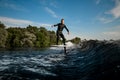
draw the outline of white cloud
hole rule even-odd
[[[105,12],[104,11],[104,16],[97,17],[99,18],[97,19],[103,23],[109,23],[114,21],[119,18],[120,18],[120,0],[115,0],[115,7],[112,8],[112,9]],[[108,15],[109,15],[109,17],[105,16]],[[98,0],[98,1],[99,1],[100,0]],[[111,16],[111,17],[110,18],[110,16]]]
[[[51,27],[51,24],[40,23],[40,26],[47,27]]]
[[[120,32],[110,31],[112,32],[108,31],[110,32],[103,32],[103,34],[111,36],[120,36]]]
[[[0,21],[7,25],[14,26],[20,26],[32,24],[34,23],[32,21],[24,20],[17,19],[5,17],[0,17]]]
[[[14,27],[25,27],[29,25],[39,26],[48,27],[46,26],[51,26],[51,24],[41,23],[36,22],[28,20],[17,19],[6,17],[4,17],[0,16],[0,21],[6,25],[7,27],[11,27],[9,26]]]
[[[109,23],[113,21],[115,19],[108,19],[104,17],[99,17],[101,18],[97,19],[103,23]]]
[[[14,4],[12,2],[5,0],[6,1],[3,0],[1,1],[0,2],[0,7],[3,7],[15,10],[20,11],[27,11],[23,6]]]
[[[45,10],[55,18],[59,18],[58,17],[55,12],[51,9],[47,7],[45,7]]]
[[[101,0],[96,0],[96,4],[99,4]]]
[[[120,39],[120,25],[116,26],[110,27],[108,27],[104,30],[106,31],[101,32],[101,37],[104,39],[109,39],[107,40],[111,39],[115,39],[114,40]]]
[[[115,0],[115,7],[107,12],[106,13],[113,15],[115,19],[120,18],[120,0]]]
[[[103,37],[110,39],[120,39],[120,25],[116,26],[107,28],[107,31],[106,31],[102,33],[103,35]]]
[[[115,27],[117,28],[115,29],[119,29],[120,31],[120,25]]]
[[[104,38],[109,39],[114,39],[115,40],[120,39],[120,32],[116,31],[106,31],[108,32],[103,32],[103,34]]]
[[[120,32],[120,25],[116,25],[118,26],[114,26],[107,28],[107,30],[118,31]]]

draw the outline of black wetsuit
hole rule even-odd
[[[65,24],[59,23],[53,26],[58,26],[56,34],[57,36],[57,43],[56,43],[58,46],[59,36],[63,39],[63,42],[65,46],[65,42],[66,40],[62,32],[64,28],[67,30],[68,33],[69,31],[66,26]]]

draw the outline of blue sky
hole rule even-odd
[[[84,39],[97,39],[101,40],[108,39],[106,40],[113,39],[120,39],[120,0],[0,0],[0,21],[4,23],[7,27],[13,26],[14,27],[25,27],[29,25],[29,24],[32,25],[39,26],[37,27],[43,26],[49,30],[56,30],[56,28],[49,27],[52,25],[60,22],[60,19],[63,18],[65,19],[65,23],[68,28],[70,31],[70,35],[67,35],[65,29],[64,31],[66,38],[69,39],[76,37],[76,36],[81,38]]]

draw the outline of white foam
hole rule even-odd
[[[0,71],[2,71],[9,68],[8,66],[2,66],[1,68],[0,66]]]
[[[12,63],[14,61],[10,59],[4,59],[0,61],[0,64],[3,65],[8,65]]]
[[[67,42],[66,45],[66,47],[71,47],[75,45],[71,42]]]
[[[40,68],[36,69],[28,67],[24,67],[25,70],[27,70],[37,73],[39,73],[47,75],[51,75],[56,76],[56,74],[50,72],[42,68]]]
[[[66,42],[66,45],[51,45],[53,46],[49,48],[51,49],[62,50],[64,46],[65,47],[68,47],[66,48],[73,47],[75,45],[73,43],[69,41],[70,42]]]

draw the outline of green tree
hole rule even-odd
[[[1,28],[5,29],[6,26],[0,21],[0,28]]]
[[[8,34],[6,30],[2,28],[0,28],[0,47],[5,47],[5,46],[7,39]]]
[[[81,41],[82,40],[78,37],[73,38],[75,39],[69,40],[72,42],[76,44],[80,43]]]
[[[21,28],[11,28],[13,27],[7,29],[8,33],[7,42],[6,42],[8,47],[11,48],[18,47],[22,47],[21,40],[22,39],[24,35]]]
[[[54,31],[50,31],[47,33],[49,33],[50,45],[55,45],[56,43],[56,35]]]
[[[41,26],[36,34],[37,40],[36,38],[35,47],[42,47],[40,48],[45,47],[51,46],[50,45],[50,38],[49,31],[47,31],[47,29],[43,27],[42,28]]]
[[[28,27],[27,25],[27,30],[31,33],[35,34],[38,30],[39,29],[35,26],[33,26],[29,25]]]
[[[41,42],[40,44],[41,40],[41,35],[42,33],[40,31],[36,33],[36,36],[35,47],[41,47]]]
[[[34,47],[34,43],[36,40],[36,35],[27,31],[24,32],[24,36],[21,41],[21,42],[24,48],[25,47]]]
[[[6,29],[5,30],[5,25],[0,22],[0,47],[15,48],[20,47],[18,48],[25,47],[35,47],[40,48],[47,47],[51,45],[56,44],[56,35],[54,31],[48,31],[46,28],[42,27],[38,28],[35,26],[30,26],[32,25],[27,26],[27,28],[14,27],[10,27]]]
[[[41,47],[45,47],[49,46],[49,41],[48,36],[46,36],[43,32],[39,32],[38,40],[40,43],[40,47],[43,48]]]

